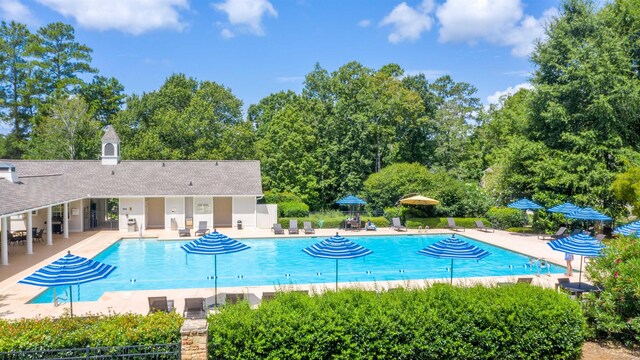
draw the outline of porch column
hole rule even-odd
[[[63,208],[63,238],[65,239],[69,238],[69,220],[68,216],[69,204],[68,202],[65,202]]]
[[[1,239],[1,254],[0,256],[1,260],[1,265],[9,265],[8,258],[8,224],[7,217],[2,217],[1,220],[1,226],[2,230]]]
[[[47,231],[46,229],[47,235],[47,245],[52,245],[52,236],[53,238],[52,229],[52,208],[50,205],[47,209]]]
[[[33,225],[32,218],[32,212],[28,210],[27,215],[26,233],[27,237],[27,252],[26,252],[28,255],[33,254],[33,238],[32,223]]]

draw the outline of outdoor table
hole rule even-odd
[[[584,293],[592,292],[596,293],[597,292],[601,292],[603,289],[597,286],[591,284],[575,282],[571,282],[567,283],[560,283],[559,286],[564,289],[579,297]]]

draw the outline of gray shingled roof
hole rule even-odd
[[[113,143],[120,142],[120,140],[117,134],[111,125],[108,125],[102,138],[102,142],[108,142]]]
[[[124,161],[114,166],[102,165],[100,161],[44,161],[12,160],[21,183],[15,183],[0,178],[0,215],[8,214],[87,197],[156,196],[224,196],[245,195],[258,196],[262,195],[262,185],[259,161]]]

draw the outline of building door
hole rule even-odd
[[[164,229],[165,225],[164,224],[165,202],[164,198],[145,198],[145,211],[146,229]]]
[[[214,205],[214,226],[219,227],[232,227],[232,197],[214,197],[213,201]]]

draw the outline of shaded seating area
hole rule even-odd
[[[201,319],[206,318],[206,314],[205,299],[203,298],[185,298],[185,304],[183,314],[184,317],[188,319]]]
[[[279,223],[274,223],[271,229],[274,233],[276,235],[284,235],[284,230]]]
[[[407,231],[407,227],[406,226],[401,224],[400,218],[396,217],[392,218],[392,224],[391,228],[394,230],[399,231]]]
[[[311,222],[305,221],[304,224],[304,233],[307,234],[315,234],[315,231],[312,226]]]
[[[44,235],[44,229],[37,230],[39,229],[35,228],[33,230],[33,241],[42,242],[44,242],[43,233]]]
[[[446,219],[448,223],[447,227],[449,228],[456,231],[461,230],[464,232],[465,230],[465,228],[457,225],[454,218],[450,217]]]
[[[297,223],[297,219],[291,219],[289,223],[288,233],[289,235],[294,234],[299,234],[298,224]]]
[[[199,221],[199,225],[197,230],[195,232],[195,236],[203,236],[209,233],[208,225],[207,221]]]
[[[8,243],[14,245],[18,243],[24,243],[26,240],[26,231],[17,231],[11,232],[7,231],[7,235]]]
[[[476,229],[478,230],[486,232],[495,232],[494,228],[485,226],[482,220],[477,220],[475,221]]]
[[[174,307],[174,300],[167,300],[166,296],[161,297],[148,297],[149,309],[149,313],[157,312],[158,311],[167,312],[173,311]]]
[[[555,290],[558,291],[561,286],[561,285],[566,284],[571,282],[569,278],[559,278],[558,277],[557,282],[554,286],[555,286]]]
[[[181,237],[191,237],[190,229],[186,228],[183,228],[178,230],[180,238]]]
[[[566,227],[560,227],[556,233],[554,234],[542,234],[538,236],[540,239],[545,240],[557,239],[563,237],[565,232],[566,232]]]

